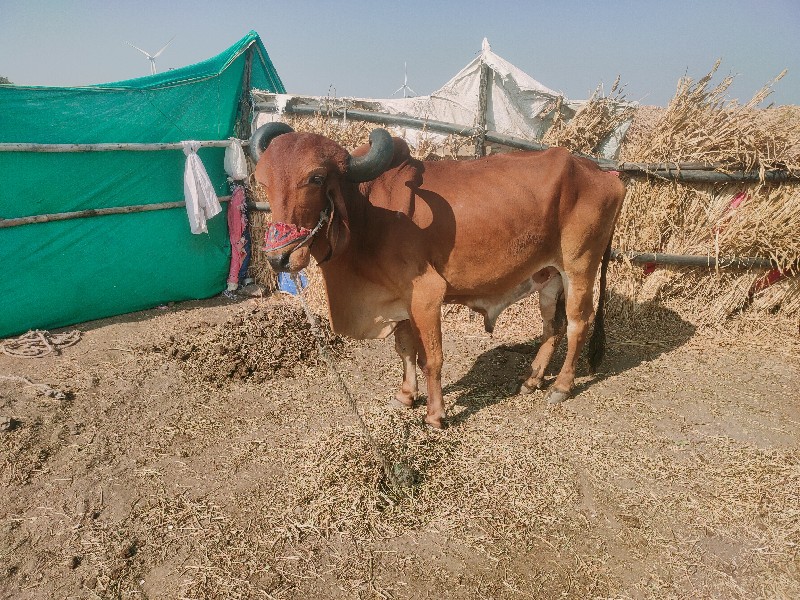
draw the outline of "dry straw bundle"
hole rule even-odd
[[[266,287],[267,294],[277,291],[277,278],[268,263],[262,249],[264,245],[265,235],[272,220],[270,213],[262,211],[249,211],[249,227],[251,238],[251,257],[249,269],[250,276],[257,282]],[[267,202],[266,192],[251,174],[247,190],[248,202]]]
[[[720,66],[719,60],[707,75],[696,82],[687,76],[680,80],[675,95],[657,123],[649,139],[639,139],[637,144],[626,144],[623,150],[623,160],[649,162],[702,162],[733,170],[745,170],[779,168],[800,169],[800,134],[791,125],[792,121],[797,124],[798,114],[789,107],[762,109],[758,108],[772,92],[773,85],[783,77],[785,71],[756,93],[751,100],[744,104],[727,99],[728,90],[733,82],[733,76],[728,76],[715,86],[711,86],[712,78]]]
[[[755,184],[687,184],[651,179],[627,181],[628,193],[617,227],[614,246],[621,250],[731,257],[760,257],[773,259],[780,268],[772,276],[793,274],[800,252],[800,187],[796,182],[779,185]],[[757,108],[767,98],[779,76],[744,105],[725,98],[733,78],[727,77],[714,87],[711,82],[719,63],[707,75],[696,82],[687,77],[680,80],[676,93],[666,110],[644,107],[638,111],[621,152],[620,160],[634,162],[702,162],[723,171],[757,170],[762,174],[771,169],[800,170],[800,111],[797,107]],[[629,266],[616,270],[616,284],[640,300],[660,299],[693,321],[702,323],[721,322],[746,308],[757,313],[778,312],[794,320],[800,316],[800,285],[796,276],[787,277],[767,287],[764,271],[715,271],[661,267],[654,273]]]
[[[575,152],[594,154],[598,152],[604,140],[619,126],[632,118],[636,110],[634,105],[628,103],[620,86],[618,77],[612,86],[610,97],[604,94],[602,86],[598,86],[591,97],[574,115],[568,122],[564,117],[563,98],[559,97],[555,102],[552,110],[553,122],[541,140],[548,145],[563,146]]]

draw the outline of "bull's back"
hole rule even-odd
[[[614,207],[617,181],[612,181],[591,162],[576,158],[560,147],[540,152],[521,152],[492,156],[473,161],[446,161],[426,163],[422,183],[417,193],[414,217],[431,251],[430,260],[449,284],[450,293],[472,293],[483,294],[513,287],[546,265],[560,266],[565,228],[570,228],[572,236],[580,236],[583,227],[599,228],[603,215]]]

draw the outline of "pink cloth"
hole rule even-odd
[[[748,199],[748,195],[746,191],[741,191],[734,196],[730,202],[728,209],[729,211],[737,208],[746,200]]]
[[[245,201],[246,203],[244,188],[240,185],[234,185],[233,191],[228,209],[227,217],[231,247],[231,261],[227,283],[239,284],[239,272],[246,255],[244,233],[247,226],[246,208]]]
[[[268,252],[276,251],[286,247],[295,242],[304,241],[312,234],[311,230],[291,224],[279,222],[270,225],[265,235],[265,245],[262,249]]]

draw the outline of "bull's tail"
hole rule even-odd
[[[605,353],[605,346],[606,338],[604,326],[604,314],[605,296],[607,281],[607,269],[611,254],[611,238],[602,259],[601,266],[598,306],[596,312],[593,331],[592,335],[588,343],[587,350],[589,366],[592,373],[595,373],[603,358]]]

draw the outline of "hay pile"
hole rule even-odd
[[[800,134],[797,130],[798,114],[792,107],[758,108],[769,96],[775,83],[783,77],[784,72],[760,90],[745,105],[726,97],[734,78],[729,76],[713,87],[712,80],[720,65],[719,60],[709,73],[697,81],[685,76],[679,81],[675,95],[652,129],[650,137],[626,143],[620,160],[648,162],[700,162],[719,165],[728,170],[744,170],[780,168],[800,169]]]
[[[183,335],[169,337],[165,342],[151,346],[149,350],[177,360],[188,377],[223,387],[232,381],[248,381],[259,383],[278,377],[294,377],[303,368],[320,364],[317,344],[301,306],[291,301],[273,301],[269,302],[255,302],[238,311],[222,324],[216,325],[201,322],[193,326]],[[346,348],[343,338],[332,334],[326,320],[322,320],[321,329],[329,350],[336,356],[341,356]]]
[[[272,214],[264,211],[250,211],[248,225],[251,237],[251,253],[248,273],[256,282],[266,287],[267,292],[272,293],[278,289],[277,277],[267,261],[263,249],[267,230],[272,222]],[[252,174],[246,188],[247,202],[269,202],[264,189],[256,180]]]
[[[796,182],[779,185],[756,184],[689,184],[637,178],[626,181],[628,192],[616,230],[614,245],[619,250],[733,257],[760,257],[773,259],[788,276],[800,257],[800,187]],[[680,79],[675,96],[666,109],[640,108],[621,150],[621,162],[699,162],[715,166],[722,171],[756,170],[762,173],[774,169],[800,170],[800,109],[789,106],[757,108],[767,98],[776,79],[743,104],[725,98],[733,78],[727,77],[714,87],[711,83],[719,62],[710,73],[696,82],[689,78]],[[614,286],[629,298],[640,301],[660,300],[697,323],[720,323],[745,310],[761,313],[779,313],[793,319],[800,318],[800,283],[795,275],[768,287],[763,286],[765,271],[718,270],[660,267],[654,272],[627,264],[614,269]]]

